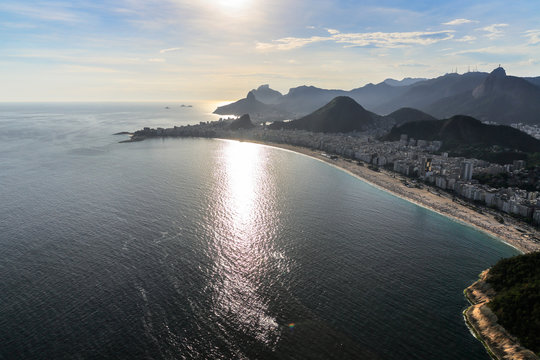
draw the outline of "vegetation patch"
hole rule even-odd
[[[499,324],[520,340],[521,344],[536,353],[540,355],[540,252],[536,252],[501,260],[492,268],[486,281],[493,287],[497,294],[488,304],[492,311],[497,315]]]

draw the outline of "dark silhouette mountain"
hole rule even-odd
[[[239,116],[248,113],[250,114],[257,113],[269,112],[273,110],[271,106],[258,101],[252,91],[250,91],[245,98],[230,104],[218,107],[214,112],[215,114],[226,115],[235,115]]]
[[[379,116],[366,110],[350,97],[338,96],[324,106],[312,113],[299,119],[288,122],[276,122],[268,126],[272,129],[297,129],[318,132],[345,133],[355,131],[364,131],[370,129],[376,124],[376,120],[380,118]]]
[[[539,87],[540,87],[540,77],[525,77],[524,79],[536,86]]]
[[[427,80],[429,79],[423,78],[412,78],[408,77],[401,80],[397,80],[389,78],[384,80],[383,83],[385,83],[391,86],[398,87],[411,85],[418,82]]]
[[[384,137],[385,140],[394,141],[399,140],[401,134],[407,134],[410,138],[428,140],[430,141],[437,140],[443,141],[443,145],[442,150],[453,150],[455,151],[473,147],[479,149],[492,150],[494,146],[510,151],[516,151],[529,153],[536,152],[540,152],[540,141],[514,128],[503,125],[487,125],[472,117],[461,115],[457,115],[448,119],[442,120],[418,121],[406,123],[400,126],[393,128],[389,134]]]
[[[249,114],[244,114],[239,118],[235,120],[229,125],[229,129],[232,130],[245,129],[249,129],[254,127],[253,123],[251,121]]]
[[[424,121],[437,120],[436,118],[428,114],[416,109],[410,108],[402,108],[397,110],[386,116],[388,118],[392,118],[395,122],[396,126],[399,126],[405,123],[416,121]]]
[[[407,90],[407,86],[392,86],[384,82],[377,84],[368,84],[363,87],[351,90],[348,94],[349,96],[368,109],[372,109],[388,101],[388,100],[404,94]]]
[[[246,98],[224,106],[218,107],[214,112],[215,114],[226,115],[233,115],[240,116],[244,114],[250,114],[251,118],[258,122],[280,120],[291,118],[291,114],[281,109],[275,105],[269,105],[257,100],[252,90],[246,96]]]
[[[446,117],[458,113],[469,115],[484,121],[490,121],[502,124],[521,123],[540,124],[540,88],[528,81],[518,77],[507,76],[503,68],[499,67],[486,77],[483,82],[472,90],[439,100],[428,107],[427,111],[439,117]]]
[[[479,85],[488,75],[487,73],[472,72],[461,75],[452,73],[437,78],[415,83],[409,86],[404,87],[404,94],[390,99],[384,103],[374,108],[374,111],[381,114],[387,114],[403,107],[409,107],[418,109],[439,116],[430,110],[430,105],[441,99],[460,94],[467,91],[471,91]],[[461,113],[457,111],[451,114],[452,115]]]
[[[406,91],[406,87],[392,86],[383,82],[378,84],[368,84],[362,87],[348,91],[342,90],[333,90],[323,89],[312,86],[302,86],[290,89],[288,93],[282,97],[277,106],[287,111],[301,116],[312,112],[326,104],[336,97],[341,96],[346,96],[350,97],[367,108],[371,109],[390,99],[402,94]]]
[[[388,114],[405,107],[421,110],[438,118],[447,118],[456,114],[463,114],[475,117],[483,121],[490,121],[506,124],[517,122],[533,124],[540,124],[540,78],[520,78],[506,75],[503,68],[494,70],[491,74],[479,72],[471,72],[460,75],[454,73],[427,80],[405,78],[400,81],[387,80],[378,84],[369,84],[349,91],[323,89],[312,86],[303,86],[292,88],[284,96],[264,85],[252,91],[254,101],[241,101],[217,109],[215,113],[240,115],[248,112],[254,120],[281,120],[304,116],[320,108],[338,96],[349,96],[369,110],[381,114]]]
[[[323,89],[312,86],[299,86],[301,87],[291,88],[287,94],[283,96],[282,101],[277,105],[281,108],[298,116],[302,116],[310,113],[326,104],[334,98],[338,96],[344,96],[348,92],[341,90],[331,90]]]
[[[268,84],[260,86],[256,89],[251,90],[257,100],[261,102],[266,104],[273,105],[278,104],[282,99],[283,95],[278,91],[271,89]]]

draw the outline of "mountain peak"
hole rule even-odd
[[[355,131],[364,131],[374,125],[375,121],[378,116],[366,110],[353,99],[347,96],[337,96],[331,101],[314,112],[299,119],[284,123],[271,124],[271,128],[276,129],[282,128],[299,129],[317,132],[344,133]]]
[[[256,98],[253,92],[254,91],[249,91],[246,97],[246,99],[249,101],[256,101]]]
[[[351,105],[357,107],[364,108],[359,104],[355,101],[355,100],[348,96],[336,96],[328,105],[334,106]]]
[[[506,72],[503,67],[499,66],[499,67],[493,70],[490,74],[490,76],[497,77],[506,77]]]

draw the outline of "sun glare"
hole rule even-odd
[[[247,4],[249,0],[219,0],[219,3],[222,7],[233,10],[238,10],[244,8]]]

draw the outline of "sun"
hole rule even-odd
[[[222,7],[230,9],[238,10],[243,8],[248,4],[249,0],[219,0],[219,3]]]

